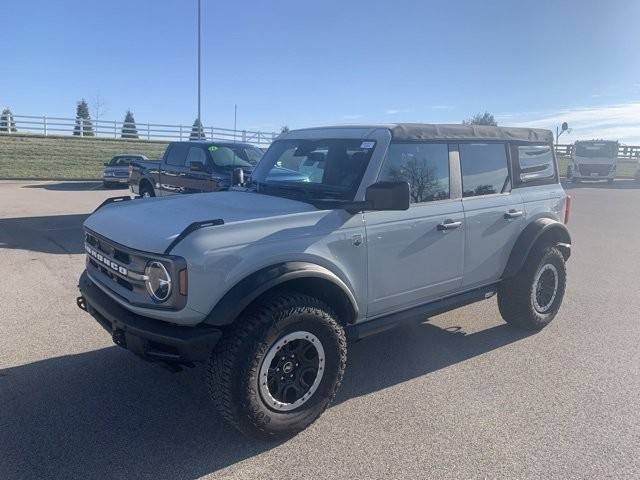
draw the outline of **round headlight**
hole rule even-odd
[[[171,277],[163,264],[158,261],[151,261],[146,265],[145,272],[147,278],[145,282],[149,294],[157,301],[162,302],[168,299],[171,293],[172,285]]]

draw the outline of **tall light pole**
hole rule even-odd
[[[197,45],[197,107],[197,117],[198,121],[202,126],[201,119],[201,0],[198,0],[197,3]]]
[[[237,126],[237,104],[234,104],[234,144],[236,140]]]

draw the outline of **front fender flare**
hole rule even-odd
[[[331,282],[335,287],[339,288],[347,299],[353,312],[353,318],[358,317],[358,306],[354,295],[348,286],[334,273],[328,269],[319,265],[307,262],[293,261],[295,262],[284,262],[263,268],[249,275],[240,281],[234,286],[218,301],[204,321],[204,323],[214,325],[227,325],[231,323],[257,298],[269,289],[293,280],[307,278],[316,278]]]
[[[511,251],[509,259],[502,276],[503,279],[512,277],[517,274],[524,265],[534,245],[539,241],[548,241],[553,244],[560,247],[565,260],[569,258],[571,249],[571,238],[568,229],[563,223],[551,218],[539,218],[527,225],[521,233]]]

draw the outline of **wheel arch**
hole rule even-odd
[[[534,246],[548,243],[557,246],[566,260],[568,259],[571,253],[571,238],[567,227],[559,221],[551,218],[539,218],[527,225],[518,238],[511,252],[506,266],[501,279],[512,277],[520,271]]]
[[[143,187],[143,186],[147,185],[154,191],[153,183],[146,177],[142,177],[139,182],[139,188],[142,189]]]
[[[279,263],[261,269],[247,276],[238,282],[219,300],[205,319],[204,323],[220,326],[233,323],[245,309],[262,296],[273,290],[288,288],[301,292],[320,299],[333,308],[338,316],[338,320],[345,325],[353,323],[358,316],[359,310],[355,296],[345,282],[330,270],[314,263],[297,261]]]

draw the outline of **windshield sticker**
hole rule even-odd
[[[361,149],[370,149],[374,147],[375,146],[375,142],[371,141],[364,141],[366,142],[362,142],[360,146]]]
[[[212,153],[218,149],[218,147],[213,145],[208,147],[208,150]]]

